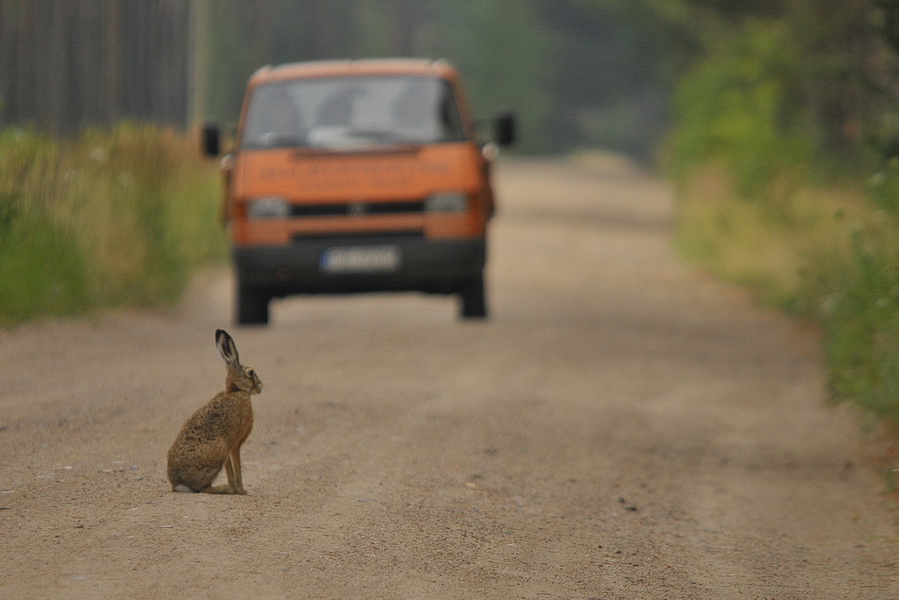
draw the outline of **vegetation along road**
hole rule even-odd
[[[883,479],[866,458],[853,412],[826,407],[816,332],[755,306],[741,292],[726,288],[678,262],[668,247],[673,203],[666,187],[626,166],[605,163],[566,165],[536,160],[503,162],[499,170],[500,212],[494,227],[490,277],[491,320],[459,323],[452,299],[409,296],[293,299],[275,304],[270,328],[230,328],[230,279],[226,272],[207,273],[177,310],[119,312],[81,320],[26,325],[0,335],[0,596],[7,598],[305,598],[840,599],[899,599],[899,531]],[[244,363],[257,369],[266,387],[255,399],[256,426],[243,450],[243,481],[249,496],[171,494],[165,475],[165,454],[186,417],[222,387],[225,369],[212,340],[220,325],[231,331]]]

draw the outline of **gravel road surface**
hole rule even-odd
[[[275,303],[270,328],[230,327],[231,279],[226,269],[203,274],[182,306],[168,310],[119,312],[70,321],[30,324],[0,336],[0,598],[101,598],[568,599],[899,599],[899,528],[894,500],[887,496],[851,409],[827,407],[816,331],[753,305],[748,297],[678,262],[669,248],[673,198],[665,186],[634,169],[611,161],[571,164],[537,160],[508,160],[498,167],[500,212],[493,228],[489,288],[492,318],[484,322],[459,322],[454,299],[413,295],[292,299]],[[170,493],[165,476],[165,454],[186,417],[222,388],[225,370],[213,342],[214,329],[223,326],[233,335],[244,363],[256,368],[266,387],[254,400],[256,426],[243,450],[244,497]]]

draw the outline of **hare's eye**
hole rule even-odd
[[[254,378],[255,376],[255,370],[251,368],[250,368],[246,370],[246,375],[251,378]]]

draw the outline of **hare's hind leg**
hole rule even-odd
[[[220,485],[214,486],[210,484],[200,490],[202,493],[217,494],[245,494],[246,492],[239,491],[235,486],[235,476],[230,456],[227,456],[224,462],[228,483]]]
[[[234,494],[239,493],[234,489],[233,480],[233,472],[230,457],[226,457],[224,464],[226,472],[228,484],[214,486],[210,484],[205,488],[200,491],[204,493],[217,494]]]
[[[221,464],[216,468],[212,477],[205,480],[205,486],[200,488],[199,492],[213,494],[233,494],[238,493],[234,489],[232,481],[233,476],[230,458],[226,457],[223,463],[226,469],[228,484],[216,485],[211,485],[221,469]]]

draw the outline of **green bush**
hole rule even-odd
[[[0,322],[15,322],[34,318],[44,314],[67,314],[85,309],[89,303],[84,258],[72,237],[48,221],[29,217],[12,216],[9,207],[11,197],[6,197],[5,220],[0,225],[0,307],[2,311]]]
[[[846,161],[839,167],[804,115],[794,87],[802,77],[801,53],[788,29],[775,22],[749,21],[706,56],[679,84],[675,100],[676,129],[671,140],[671,168],[679,193],[676,244],[683,256],[755,291],[764,302],[776,305],[822,324],[830,390],[834,401],[852,401],[880,419],[899,425],[899,170],[899,159],[887,162],[880,173],[864,184],[859,162]]]
[[[779,198],[780,205],[775,211],[768,203],[746,201],[730,182],[726,169],[709,166],[695,171],[680,193],[676,245],[683,255],[727,279],[754,290],[763,302],[775,305],[822,324],[829,385],[834,401],[852,401],[882,420],[899,425],[899,309],[899,214],[882,207],[892,198],[880,195],[893,186],[892,181],[878,181],[873,191],[859,184],[792,186],[789,195],[777,190],[766,193]],[[776,180],[769,188],[777,188]]]
[[[882,236],[868,228],[858,228],[854,233],[848,259],[842,269],[837,272],[837,280],[833,290],[822,302],[822,317],[826,332],[826,350],[832,394],[835,400],[853,400],[875,415],[899,424],[899,350],[896,345],[899,338],[899,247],[894,236]]]
[[[177,301],[195,270],[209,262],[224,258],[226,245],[218,216],[219,180],[214,166],[200,162],[191,140],[172,131],[124,123],[111,131],[88,130],[77,140],[63,142],[27,130],[11,130],[0,133],[0,324],[8,325],[45,315],[65,315],[101,307],[168,303]]]
[[[800,109],[792,105],[796,75],[791,68],[799,62],[788,31],[781,24],[763,21],[751,21],[736,35],[722,38],[717,49],[678,82],[674,100],[676,128],[672,141],[673,167],[676,180],[683,180],[694,167],[711,162],[723,162],[728,169],[741,197],[757,199],[782,172],[784,166],[804,164],[808,161],[811,145],[806,132],[808,128]]]

